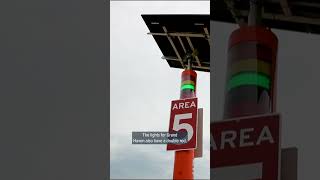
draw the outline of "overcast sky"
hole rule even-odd
[[[179,99],[180,82],[181,70],[169,68],[169,66],[165,60],[161,59],[162,54],[156,43],[151,35],[146,35],[149,31],[140,14],[209,14],[209,1],[200,1],[153,2],[111,1],[110,24],[110,48],[110,89],[110,120],[110,151],[111,178],[144,178],[148,179],[153,178],[163,178],[168,179],[172,178],[174,158],[174,153],[166,151],[166,145],[131,145],[131,131],[167,131],[169,124],[170,106],[172,100]],[[210,114],[209,110],[210,98],[210,73],[198,72],[197,94],[199,99],[199,107],[204,107],[204,157],[199,159],[194,159],[195,175],[196,179],[202,178],[209,179],[209,132]]]

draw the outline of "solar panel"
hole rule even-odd
[[[162,59],[165,59],[168,63],[170,67],[177,68],[184,68],[187,66],[187,62],[184,60],[187,53],[195,53],[194,60],[192,63],[192,69],[200,71],[210,72],[210,34],[209,36],[210,28],[210,19],[209,15],[167,15],[141,15],[146,24],[150,32],[148,34],[152,35],[160,49],[163,55]]]
[[[273,28],[285,30],[302,32],[309,33],[320,34],[320,1],[316,0],[263,0],[263,6],[262,23],[268,27]],[[235,23],[237,19],[243,19],[246,23],[249,10],[249,0],[211,0],[211,13],[210,19],[216,21]],[[225,2],[228,2],[228,7]]]

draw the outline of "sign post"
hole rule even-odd
[[[172,120],[176,123],[174,124],[171,119],[172,124],[168,127],[172,128],[172,130],[176,129],[178,132],[181,128],[187,130],[188,136],[190,139],[186,145],[182,145],[181,149],[185,148],[185,150],[176,150],[175,155],[173,175],[173,179],[194,179],[193,173],[193,169],[194,149],[196,145],[196,135],[197,128],[196,127],[197,110],[196,87],[197,73],[191,69],[191,58],[192,57],[188,56],[188,69],[184,70],[181,76],[180,101],[176,104],[173,102],[172,106],[172,110],[178,111],[178,113],[183,113],[179,117],[175,116]],[[178,105],[178,110],[173,106]],[[195,139],[193,142],[192,138]],[[191,117],[189,116],[191,112]],[[194,131],[194,133],[190,131]]]

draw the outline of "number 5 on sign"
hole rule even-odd
[[[173,130],[176,131],[183,130],[183,129],[187,131],[188,141],[188,142],[192,139],[193,135],[193,128],[190,124],[186,123],[181,123],[180,125],[180,120],[185,120],[183,119],[189,120],[191,119],[192,121],[192,113],[188,113],[184,114],[176,114],[174,118]]]
[[[197,136],[195,136],[197,133],[197,98],[189,98],[191,99],[186,99],[176,100],[172,101],[171,106],[171,110],[169,126],[169,133],[171,133],[183,131],[187,132],[188,142],[184,144],[167,144],[167,150],[178,150],[195,149],[196,147]]]

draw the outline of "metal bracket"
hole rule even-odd
[[[186,69],[191,70],[192,70],[192,63],[196,58],[197,62],[199,62],[198,57],[198,53],[197,49],[193,49],[193,50],[192,54],[191,52],[187,52],[185,55],[185,56],[183,60],[184,63],[187,64]]]

